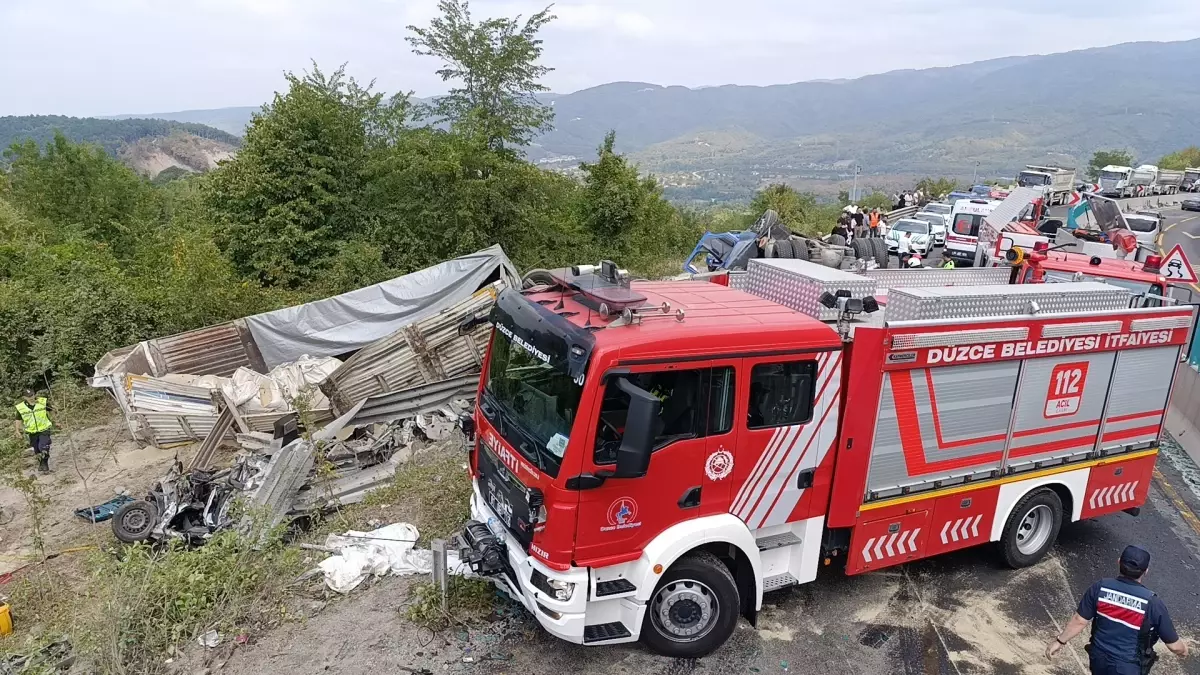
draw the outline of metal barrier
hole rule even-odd
[[[894,210],[884,214],[884,216],[889,223],[894,222],[902,218],[910,217],[919,211],[920,207],[918,206],[913,206]]]

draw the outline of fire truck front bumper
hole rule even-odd
[[[596,601],[591,599],[590,572],[588,568],[572,567],[567,570],[552,569],[524,551],[520,544],[504,527],[494,513],[485,503],[476,486],[471,499],[471,520],[456,538],[464,561],[478,556],[479,543],[473,549],[467,532],[483,527],[501,543],[503,551],[499,558],[502,564],[491,566],[482,573],[507,594],[522,604],[550,634],[566,641],[578,644],[612,644],[637,640],[645,606],[628,598]],[[610,626],[617,623],[629,628],[623,634],[596,630],[596,626]]]

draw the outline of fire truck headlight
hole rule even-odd
[[[536,588],[559,601],[566,602],[570,600],[573,596],[576,584],[556,579],[549,578],[536,569],[534,569],[531,576],[531,582]]]
[[[570,600],[573,595],[575,584],[553,579],[548,579],[548,584],[554,591],[554,596],[557,600],[565,602]]]

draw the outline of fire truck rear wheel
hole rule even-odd
[[[1040,488],[1030,493],[1020,500],[1009,516],[1000,543],[1001,552],[1006,564],[1014,569],[1030,566],[1040,561],[1055,543],[1062,523],[1063,509],[1059,496],[1050,488]]]
[[[719,558],[707,552],[696,551],[681,558],[664,574],[648,604],[642,630],[642,639],[651,649],[663,655],[680,658],[698,658],[709,654],[722,645],[733,633],[739,616],[740,598],[735,580],[728,568]]]

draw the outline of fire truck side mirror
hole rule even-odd
[[[636,478],[644,476],[647,472],[652,452],[661,402],[655,395],[634,384],[624,376],[616,380],[617,386],[630,397],[629,409],[621,444],[617,454],[617,463],[613,478]]]

